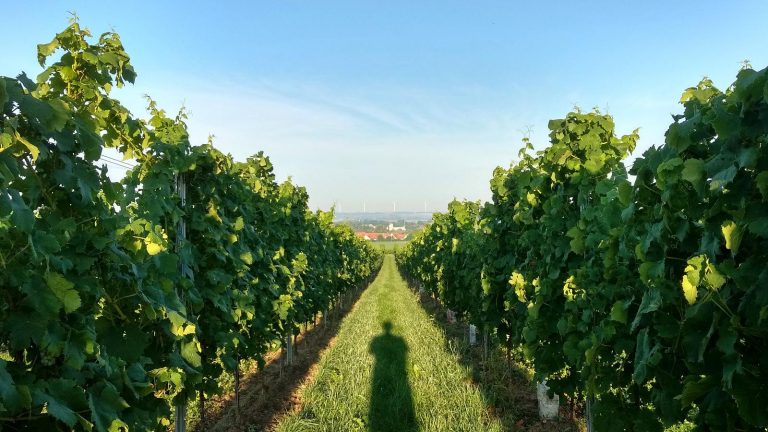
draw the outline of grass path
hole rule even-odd
[[[286,417],[276,429],[281,432],[316,431],[342,432],[347,431],[397,432],[418,431],[501,431],[500,423],[491,417],[480,392],[471,382],[470,372],[459,364],[456,353],[448,349],[445,335],[420,306],[416,295],[409,290],[398,272],[392,255],[387,255],[378,277],[362,295],[358,303],[345,319],[332,348],[322,355],[315,379],[301,390],[302,408]]]

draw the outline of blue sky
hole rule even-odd
[[[399,210],[442,210],[452,198],[489,199],[488,182],[495,166],[506,166],[515,158],[524,134],[529,133],[538,148],[547,144],[547,120],[562,117],[576,105],[586,109],[597,107],[614,116],[621,135],[640,127],[641,142],[635,156],[652,144],[661,144],[672,114],[682,111],[678,100],[683,90],[709,75],[721,89],[729,85],[745,58],[757,68],[768,67],[768,2],[762,1],[582,1],[578,2],[448,1],[273,1],[267,2],[135,1],[127,2],[32,1],[4,4],[0,38],[5,41],[0,59],[0,76],[39,72],[34,48],[67,25],[68,11],[76,11],[84,25],[97,34],[114,29],[120,34],[139,75],[135,87],[114,93],[139,116],[144,112],[143,94],[149,94],[170,112],[184,104],[190,112],[189,125],[194,143],[202,143],[213,133],[216,145],[241,160],[261,149],[271,156],[281,179],[289,176],[309,190],[312,207],[328,208],[335,202],[344,211],[361,211],[364,200],[368,211],[390,210],[395,200]]]

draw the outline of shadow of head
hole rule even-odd
[[[386,322],[382,323],[382,327],[384,331],[384,333],[388,335],[391,334],[392,328],[393,326],[391,322],[389,321],[384,321]]]

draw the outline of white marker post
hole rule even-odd
[[[475,325],[471,324],[470,324],[468,329],[469,343],[470,346],[475,346],[477,343],[477,329]]]

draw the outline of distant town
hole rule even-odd
[[[415,233],[421,230],[431,219],[431,214],[419,213],[403,213],[346,213],[338,214],[336,218],[336,222],[348,225],[354,230],[357,237],[371,241],[407,241]]]

